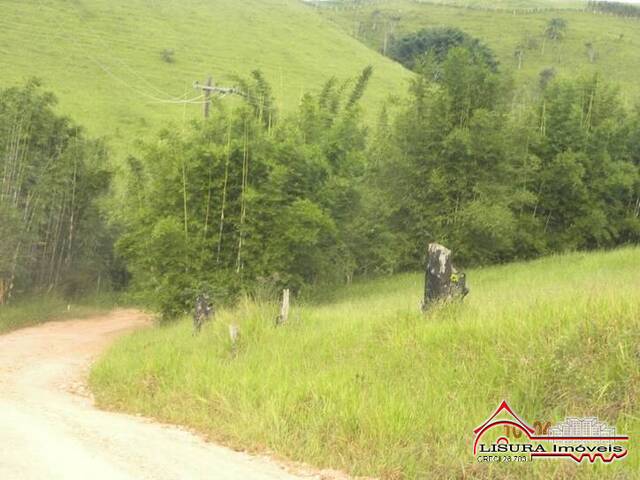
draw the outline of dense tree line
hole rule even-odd
[[[55,98],[50,94],[41,92],[38,82],[30,81],[25,87],[0,90],[0,237],[0,304],[5,303],[15,292],[62,290],[69,294],[82,293],[97,287],[103,274],[105,285],[109,281],[108,277],[112,239],[108,233],[96,204],[96,199],[108,189],[110,176],[105,167],[106,152],[103,143],[86,138],[80,127],[54,113]]]
[[[384,274],[423,267],[425,244],[436,240],[454,249],[458,263],[466,266],[528,258],[556,251],[610,247],[640,240],[640,113],[625,107],[617,91],[596,77],[562,82],[549,75],[523,102],[513,92],[511,81],[470,44],[463,42],[417,57],[413,67],[417,73],[404,100],[393,100],[380,114],[376,124],[367,128],[359,104],[373,70],[367,67],[359,77],[346,82],[331,78],[316,94],[305,94],[293,115],[276,112],[270,86],[259,72],[238,83],[243,96],[235,102],[215,100],[210,118],[182,128],[167,126],[154,140],[143,144],[138,155],[129,158],[107,206],[113,228],[106,227],[96,201],[110,186],[103,143],[88,139],[79,127],[53,113],[54,97],[41,92],[36,84],[0,91],[0,171],[3,175],[0,202],[0,283],[3,301],[14,290],[85,290],[112,276],[115,263],[112,245],[132,278],[132,289],[157,306],[167,319],[188,309],[198,291],[209,290],[219,300],[231,299],[241,291],[289,287],[298,292],[316,284],[348,282],[356,275]]]
[[[581,81],[550,82],[533,104],[513,107],[504,101],[510,97],[509,85],[488,67],[473,63],[468,50],[453,49],[443,65],[443,74],[436,83],[428,71],[413,82],[408,103],[384,131],[373,178],[385,195],[386,219],[390,235],[389,251],[399,255],[391,261],[401,268],[418,268],[426,240],[438,240],[453,247],[459,260],[467,264],[503,261],[570,249],[606,247],[639,239],[640,231],[640,188],[637,116],[626,112],[616,91],[595,77]]]
[[[467,45],[449,47],[441,59],[426,55],[413,67],[419,72],[412,84],[407,100],[382,111],[376,128],[366,129],[357,104],[372,72],[369,68],[350,84],[331,79],[317,95],[305,95],[296,114],[281,119],[273,114],[274,103],[267,82],[258,74],[242,87],[248,94],[241,108],[227,108],[216,102],[212,120],[194,124],[186,135],[169,128],[136,159],[130,159],[129,190],[119,220],[125,231],[118,244],[141,291],[154,293],[168,316],[185,309],[198,289],[212,289],[220,299],[256,285],[299,289],[318,282],[349,281],[353,276],[422,268],[426,242],[437,240],[453,248],[459,262],[466,265],[510,261],[562,250],[608,247],[640,239],[639,115],[626,111],[617,92],[596,77],[575,81],[544,81],[529,104],[513,104],[511,82]]]

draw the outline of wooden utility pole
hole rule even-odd
[[[206,120],[209,116],[210,110],[210,102],[211,90],[213,87],[213,81],[212,76],[208,76],[207,82],[203,90],[205,98],[205,102],[203,106],[204,108],[204,117]]]
[[[234,87],[216,87],[213,81],[212,76],[208,76],[206,84],[202,86],[197,80],[194,84],[194,88],[198,90],[202,90],[204,94],[203,111],[205,120],[209,117],[210,112],[211,98],[211,94],[214,93],[222,94],[223,96],[227,94],[235,94],[245,96],[241,91]]]
[[[231,350],[232,354],[236,355],[240,338],[240,328],[237,324],[233,323],[228,326],[230,339],[231,343]]]

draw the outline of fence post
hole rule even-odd
[[[288,319],[290,299],[290,292],[288,288],[283,290],[282,301],[280,312],[276,320],[276,324],[279,325],[286,323]]]

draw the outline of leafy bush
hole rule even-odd
[[[174,55],[175,53],[173,49],[168,49],[166,48],[162,50],[161,55],[161,59],[166,63],[167,63],[171,64],[175,62],[175,57]]]

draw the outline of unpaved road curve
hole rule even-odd
[[[148,325],[149,319],[136,310],[119,310],[106,315],[89,319],[49,323],[36,327],[16,331],[0,337],[0,480],[76,480],[201,479],[224,480],[265,480],[302,478],[290,474],[274,462],[262,457],[255,457],[211,444],[186,431],[137,417],[101,411],[94,408],[88,395],[82,394],[84,382],[91,361],[118,336],[131,330]]]

